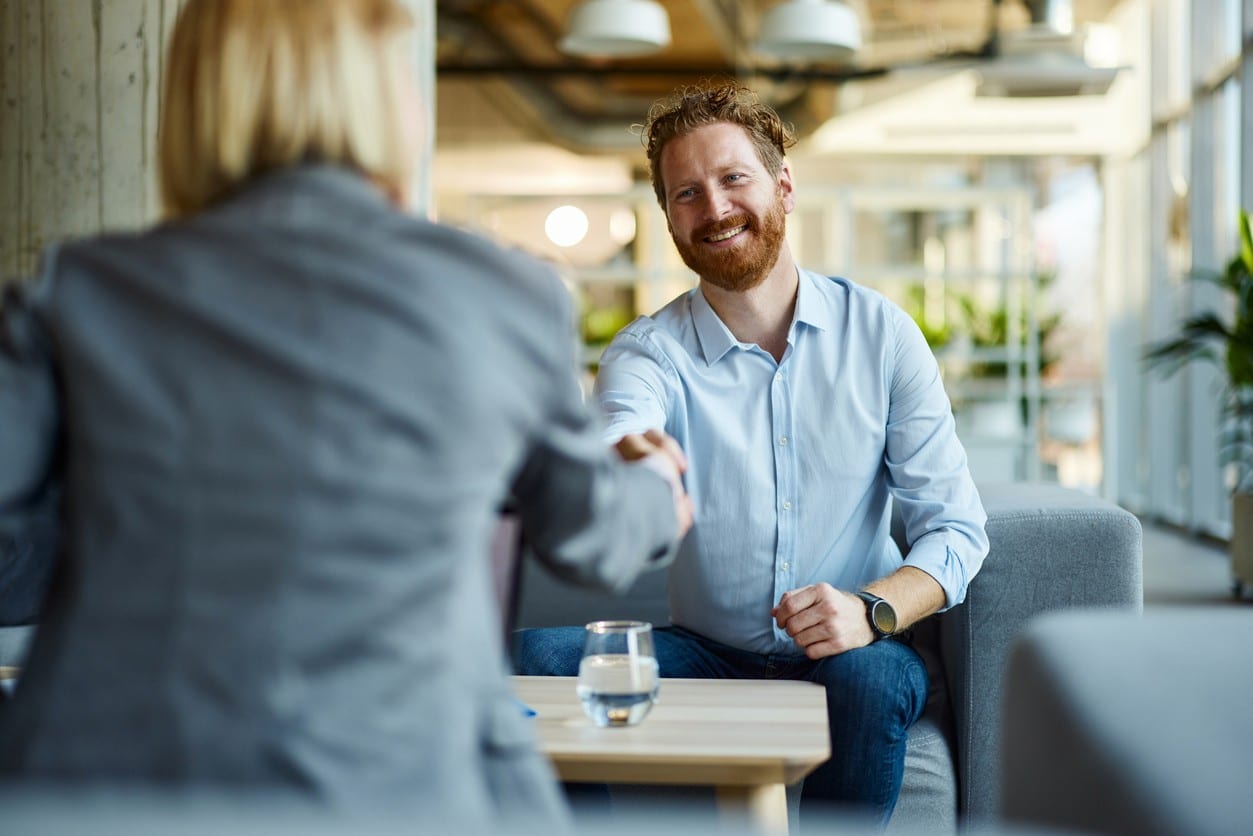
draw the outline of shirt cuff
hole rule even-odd
[[[946,603],[941,612],[961,603],[965,598],[968,579],[964,562],[954,550],[944,542],[921,540],[914,544],[905,560],[904,565],[913,567],[927,573],[939,584],[945,593]]]

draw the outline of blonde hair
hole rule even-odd
[[[191,214],[219,200],[261,173],[297,163],[316,161],[351,166],[395,194],[403,194],[416,162],[418,137],[405,117],[414,82],[405,52],[413,18],[394,0],[190,0],[180,12],[169,43],[158,142],[160,189],[165,212],[173,217]]]

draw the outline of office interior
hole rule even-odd
[[[1219,363],[1189,363],[1170,375],[1145,363],[1145,354],[1190,316],[1216,309],[1228,321],[1237,313],[1229,293],[1195,277],[1221,271],[1240,247],[1237,217],[1253,197],[1253,0],[810,0],[845,7],[856,16],[862,44],[835,57],[765,53],[756,41],[764,17],[780,0],[659,0],[670,24],[668,42],[651,53],[622,57],[571,55],[561,47],[571,16],[586,0],[405,0],[418,23],[413,62],[431,108],[414,212],[482,233],[550,262],[578,301],[576,329],[589,383],[601,351],[618,328],[695,285],[672,245],[651,187],[637,128],[654,98],[710,75],[738,77],[796,126],[799,141],[789,154],[799,201],[787,228],[799,264],[875,288],[907,309],[935,351],[977,482],[1052,482],[1129,509],[1145,523],[1144,551],[1170,553],[1171,590],[1146,577],[1145,595],[1211,600],[1231,579],[1223,551],[1235,530],[1231,503],[1239,470],[1224,454],[1223,370]],[[43,247],[60,239],[146,226],[159,220],[155,144],[163,49],[180,0],[0,0],[0,283],[31,275]]]
[[[941,363],[972,470],[980,481],[1046,480],[1102,495],[1150,519],[1220,540],[1230,536],[1233,469],[1217,448],[1221,423],[1220,372],[1194,363],[1169,376],[1146,368],[1142,355],[1193,313],[1232,302],[1214,287],[1188,279],[1192,273],[1221,269],[1238,248],[1237,211],[1253,202],[1253,162],[1247,149],[1250,91],[1243,85],[1253,14],[1242,0],[1075,2],[850,2],[863,24],[863,46],[835,63],[772,58],[753,48],[752,29],[771,3],[670,3],[673,42],[655,57],[581,63],[534,43],[532,15],[560,33],[566,1],[506,15],[485,4],[448,4],[455,34],[439,37],[432,204],[441,219],[473,226],[554,261],[581,299],[589,365],[617,326],[655,309],[693,283],[671,246],[648,182],[638,136],[630,131],[648,106],[643,94],[695,80],[687,75],[658,80],[615,74],[615,67],[729,67],[789,117],[802,137],[790,155],[801,203],[789,223],[789,239],[801,265],[876,288],[904,306],[922,326]],[[634,113],[588,105],[589,96],[618,90],[639,102]],[[587,76],[527,74],[527,65],[576,64]],[[493,27],[503,45],[477,53],[479,27]],[[492,76],[482,68],[508,62],[512,77]],[[997,54],[979,56],[994,29]],[[688,56],[686,34],[700,30],[697,47]],[[891,68],[882,75],[856,76],[869,68]]]
[[[757,91],[795,126],[801,141],[789,153],[800,197],[788,234],[801,265],[877,288],[911,311],[939,356],[962,439],[980,481],[1048,480],[1098,494],[1148,518],[1220,540],[1230,537],[1233,470],[1219,451],[1221,370],[1200,362],[1169,376],[1146,369],[1144,351],[1195,312],[1232,305],[1219,288],[1188,279],[1192,273],[1221,269],[1238,246],[1237,211],[1253,204],[1248,63],[1253,15],[1247,0],[852,0],[862,44],[833,58],[766,53],[754,39],[772,1],[667,0],[670,41],[648,54],[619,57],[571,55],[560,46],[575,0],[408,0],[419,26],[414,60],[432,108],[418,212],[472,228],[550,260],[577,295],[588,370],[615,329],[694,285],[671,245],[648,181],[637,126],[651,101],[682,84],[730,74]],[[28,275],[45,243],[104,229],[136,228],[158,219],[153,154],[163,42],[179,4],[171,0],[80,4],[2,1],[4,118],[0,125],[0,277]]]

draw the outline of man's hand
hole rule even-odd
[[[660,429],[650,429],[642,434],[630,434],[623,436],[615,445],[615,449],[624,461],[635,461],[657,453],[663,454],[671,459],[680,475],[687,471],[688,464],[685,454],[676,440]]]
[[[686,457],[677,441],[662,430],[651,429],[642,434],[628,434],[618,441],[615,448],[624,461],[637,462],[657,472],[670,484],[674,500],[674,507],[679,537],[684,536],[693,524],[694,507],[682,484],[681,476],[687,469],[688,463]]]
[[[838,590],[825,582],[788,591],[782,595],[772,614],[779,627],[787,632],[810,659],[820,659],[870,644],[873,640],[863,600],[850,593]]]

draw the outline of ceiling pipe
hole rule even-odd
[[[588,112],[563,101],[546,82],[584,79],[603,84],[608,78],[661,76],[676,86],[716,77],[736,78],[756,87],[763,100],[770,101],[783,119],[796,125],[801,132],[830,116],[825,107],[815,107],[813,82],[837,83],[883,75],[887,69],[854,70],[846,67],[837,71],[798,68],[758,69],[739,63],[749,53],[742,29],[745,21],[730,16],[742,13],[735,0],[700,0],[710,14],[725,13],[725,31],[732,36],[732,53],[727,62],[703,66],[670,66],[654,68],[585,62],[562,65],[534,65],[516,51],[512,44],[468,13],[469,0],[460,2],[439,3],[440,20],[455,24],[475,40],[437,61],[437,79],[500,79],[493,95],[504,113],[561,146],[582,153],[620,153],[640,150],[640,137],[627,129],[647,111],[653,97],[626,98],[607,110]],[[542,23],[531,0],[510,0],[535,24]],[[831,98],[817,95],[819,102]]]
[[[509,62],[464,64],[449,62],[442,62],[437,65],[437,74],[448,77],[497,75],[517,77],[613,77],[663,77],[683,79],[693,79],[744,76],[745,71],[729,66],[696,67],[692,66],[584,66],[537,65]],[[747,70],[748,77],[763,78],[778,82],[799,81],[842,83],[849,81],[880,77],[891,70],[883,67],[834,69],[791,67],[754,67]]]
[[[987,0],[987,23],[985,40],[974,49],[949,51],[915,61],[899,62],[890,66],[825,68],[819,67],[738,65],[644,67],[580,63],[573,65],[531,65],[515,54],[499,60],[464,62],[446,60],[437,64],[438,77],[498,77],[511,82],[520,93],[514,105],[525,105],[559,143],[576,150],[603,151],[619,150],[638,144],[638,137],[629,136],[622,128],[621,113],[581,113],[572,110],[542,84],[545,79],[588,79],[660,77],[674,80],[676,86],[716,77],[737,78],[750,85],[775,82],[776,107],[785,118],[798,122],[810,121],[806,109],[807,85],[814,82],[834,84],[881,77],[899,69],[919,69],[965,59],[979,62],[1001,57],[1000,18],[1004,0]],[[1024,0],[1031,14],[1034,26],[1061,26],[1073,21],[1072,0]],[[698,0],[707,12],[727,11],[732,0]],[[725,18],[724,38],[728,29],[737,36],[740,22]],[[491,33],[484,33],[508,52],[513,52]],[[520,5],[530,7],[530,0],[523,0]]]

